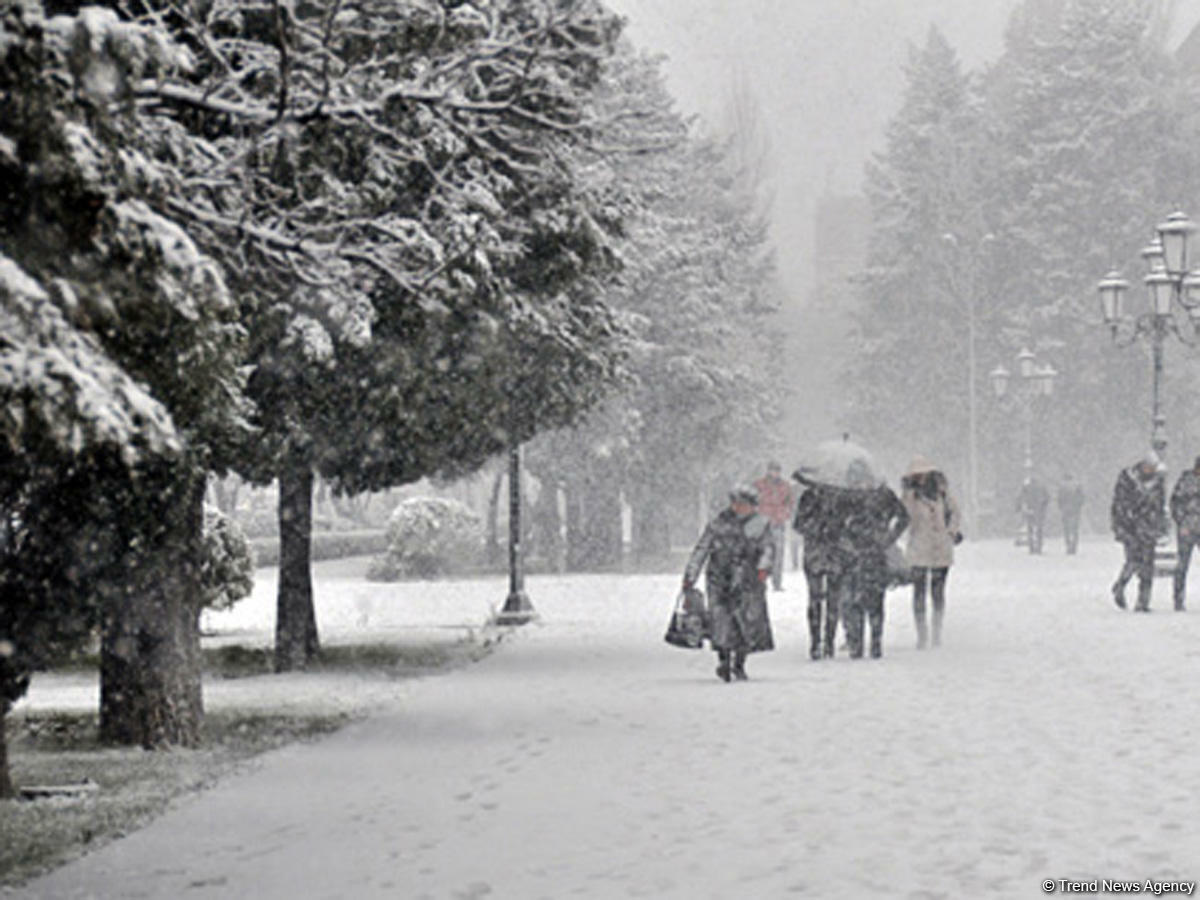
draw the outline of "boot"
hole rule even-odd
[[[749,679],[745,670],[745,662],[746,656],[745,652],[737,651],[733,657],[732,674],[735,679],[741,681]]]
[[[941,613],[935,611],[932,618],[932,646],[936,647],[940,646],[941,642],[942,620],[943,618]]]
[[[882,610],[872,610],[868,618],[870,633],[870,642],[869,651],[871,658],[880,658],[882,655],[882,639],[884,628],[884,618]]]
[[[1150,604],[1151,588],[1150,583],[1139,583],[1138,600],[1134,611],[1141,612],[1150,612]]]
[[[823,647],[823,657],[832,659],[835,655],[835,643],[837,624],[837,617],[830,615],[826,619]]]
[[[1114,603],[1119,608],[1123,610],[1127,608],[1126,600],[1125,600],[1123,588],[1118,584],[1114,584],[1112,591]]]
[[[718,658],[719,662],[716,671],[717,676],[723,681],[728,682],[731,680],[731,672],[729,651],[718,651]]]

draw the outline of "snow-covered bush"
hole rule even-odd
[[[214,507],[206,507],[204,516],[201,582],[203,589],[203,608],[225,610],[250,594],[253,588],[254,559],[249,542],[239,525]]]
[[[475,561],[482,550],[482,530],[479,517],[464,505],[454,500],[438,498],[418,497],[403,501],[392,513],[387,526],[388,551],[373,561],[367,576],[370,580],[389,581],[409,577],[430,578],[462,567]]]

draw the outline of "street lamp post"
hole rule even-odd
[[[524,570],[521,537],[522,533],[521,510],[521,459],[520,446],[514,438],[509,447],[509,480],[510,494],[509,517],[509,591],[503,607],[496,617],[497,624],[508,625],[523,625],[536,618],[536,613],[529,598],[524,589]]]
[[[1017,372],[1023,386],[1019,394],[1023,408],[1024,430],[1024,475],[1031,476],[1033,469],[1033,433],[1034,405],[1039,397],[1048,397],[1053,394],[1054,382],[1059,373],[1051,364],[1038,364],[1035,353],[1024,347],[1017,356]],[[1011,373],[1001,363],[988,374],[996,397],[1002,399],[1007,396]]]
[[[1189,240],[1196,227],[1185,213],[1177,211],[1156,227],[1156,236],[1142,252],[1150,271],[1143,278],[1148,290],[1149,311],[1135,317],[1126,316],[1123,298],[1130,285],[1116,269],[1111,271],[1098,283],[1103,321],[1109,326],[1113,343],[1124,348],[1142,338],[1149,340],[1152,348],[1152,370],[1151,445],[1161,458],[1165,455],[1167,444],[1165,421],[1161,400],[1165,340],[1170,333],[1189,346],[1195,346],[1200,319],[1200,270],[1189,270]],[[1177,313],[1180,309],[1186,314],[1182,320]]]

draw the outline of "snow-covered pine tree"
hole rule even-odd
[[[5,52],[0,65],[0,139],[5,207],[0,243],[8,265],[22,269],[33,287],[8,297],[9,313],[33,313],[52,324],[22,342],[20,330],[6,331],[13,366],[5,438],[22,480],[14,493],[6,483],[5,512],[18,526],[6,546],[5,591],[28,613],[8,641],[35,649],[48,633],[71,635],[99,619],[103,628],[102,736],[148,746],[194,743],[202,716],[198,630],[202,481],[245,425],[237,362],[242,334],[220,272],[173,220],[153,211],[144,200],[167,183],[167,174],[129,139],[138,124],[127,101],[130,82],[187,63],[160,31],[119,22],[115,14],[98,8],[45,20],[36,4],[6,4],[3,17]]]
[[[983,136],[971,83],[949,43],[937,28],[931,28],[922,47],[910,49],[902,105],[887,127],[885,148],[868,164],[865,184],[871,212],[870,268],[862,274],[848,377],[852,392],[851,429],[870,446],[918,449],[934,458],[962,485],[967,476],[972,380],[979,391],[979,341],[991,316],[989,282],[995,264],[993,226],[986,205]]]
[[[475,464],[515,435],[519,439],[589,403],[615,365],[607,345],[617,330],[594,288],[579,280],[605,261],[604,236],[617,212],[601,183],[588,182],[596,157],[581,154],[597,131],[589,101],[619,28],[617,19],[594,0],[415,4],[372,1],[291,6],[223,2],[170,12],[199,62],[189,78],[158,78],[139,84],[141,108],[158,114],[155,153],[183,169],[182,190],[162,201],[227,268],[251,335],[251,385],[262,429],[249,475],[280,478],[282,553],[276,644],[279,669],[305,664],[318,647],[307,558],[313,472],[319,468],[343,491],[385,487],[443,468]],[[511,407],[494,402],[498,395],[519,398]]]

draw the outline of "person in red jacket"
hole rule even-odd
[[[758,493],[758,512],[769,521],[771,538],[775,548],[773,565],[771,571],[771,580],[774,591],[782,590],[782,578],[784,562],[784,551],[787,534],[787,528],[790,521],[795,500],[793,488],[789,481],[781,477],[781,467],[779,461],[771,460],[767,466],[767,474],[753,483]]]

